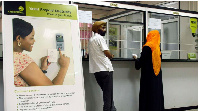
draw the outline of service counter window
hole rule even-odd
[[[104,37],[111,53],[114,54],[114,59],[118,58],[121,59],[128,59],[126,58],[132,59],[132,54],[137,54],[139,58],[142,47],[143,42],[144,44],[144,38],[143,34],[144,26],[144,12],[135,10],[122,9],[114,7],[85,4],[76,4],[78,5],[78,9],[85,12],[87,11],[91,11],[92,13],[92,22],[99,21],[103,21],[107,22],[107,33]],[[80,32],[81,46],[83,58],[87,58],[89,57],[88,48],[88,42],[90,38],[94,34],[91,29],[92,27],[92,23],[83,23],[79,23]]]
[[[180,54],[180,59],[188,59],[193,60],[198,59],[198,23],[197,24],[198,19],[196,18],[184,17],[180,17],[180,51],[181,49]],[[196,24],[197,26],[196,28],[196,26],[192,26],[193,23],[193,25]]]
[[[170,15],[154,13],[149,13],[148,16],[149,16],[148,21],[149,22],[148,31],[155,30],[155,29],[159,31],[161,36],[161,45],[160,43],[162,55],[162,59],[175,59],[177,60],[182,59],[197,60],[198,58],[198,46],[197,44],[198,40],[197,36],[198,34],[197,30],[199,29],[193,29],[197,31],[196,32],[192,34],[192,31],[190,27],[191,25],[191,20],[196,20],[197,23],[197,18],[184,17],[176,15]],[[157,25],[153,25],[157,27],[154,27],[150,25],[154,23],[157,24],[154,22],[160,23]]]
[[[197,24],[198,18],[198,14],[195,12],[176,9],[167,8],[163,9],[160,7],[155,8],[149,7],[143,7],[131,5],[124,5],[116,3],[102,2],[82,2],[73,2],[78,5],[78,9],[84,11],[92,11],[92,22],[99,21],[103,21],[107,22],[107,33],[104,37],[106,41],[111,53],[115,55],[113,60],[128,61],[133,60],[132,55],[137,53],[138,59],[142,50],[142,46],[143,46],[146,40],[146,36],[150,30],[157,30],[160,32],[161,40],[160,44],[162,55],[162,61],[171,62],[198,62],[198,28]],[[88,39],[94,34],[91,30],[92,24],[84,24],[80,23],[80,28],[81,40],[82,46],[83,58],[88,58]]]
[[[119,15],[116,16],[108,19],[108,30],[107,35],[110,37],[107,37],[107,39],[109,46],[110,52],[116,56],[113,58],[119,58],[123,59],[132,58],[132,54],[137,54],[138,57],[140,57],[140,54],[144,40],[143,31],[144,27],[143,16],[143,12],[137,11],[129,11],[129,12]]]

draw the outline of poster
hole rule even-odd
[[[4,78],[4,94],[5,111],[74,111],[85,111],[85,103],[83,79],[82,62],[79,31],[78,12],[76,5],[68,5],[45,3],[36,2],[20,1],[7,1],[3,2],[4,6],[3,25],[3,38],[4,48],[3,46],[4,54],[3,70]],[[16,20],[20,21],[24,21],[32,25],[31,33],[23,39],[23,36],[15,36],[16,31],[21,29],[15,29],[18,25],[22,26],[22,23],[17,25],[15,23]],[[47,80],[54,81],[51,83],[56,83],[55,78],[59,75],[60,71],[64,66],[68,68],[64,68],[66,72],[62,72],[64,76],[59,81],[63,80],[62,84],[56,85],[55,84],[51,85],[37,85],[47,82],[39,80]],[[42,71],[41,58],[44,57],[48,57],[47,63],[51,63],[45,71],[47,71],[37,79],[36,78],[39,74],[33,73],[37,71],[40,67]],[[62,56],[69,58],[69,65],[62,66],[58,59]],[[27,66],[32,66],[32,59],[38,68],[34,69]],[[23,29],[23,33],[26,33],[26,29]],[[19,63],[24,63],[23,65],[19,65]],[[61,50],[59,53],[58,46]],[[30,39],[25,39],[30,36]],[[21,52],[18,50],[24,50]],[[26,71],[30,71],[27,74]],[[15,79],[20,76],[20,81],[19,78]],[[21,84],[22,81],[25,84]],[[16,58],[19,57],[20,59]]]

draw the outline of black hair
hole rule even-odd
[[[23,39],[31,33],[33,29],[33,27],[30,23],[18,18],[14,18],[13,20],[12,18],[13,28],[13,41],[15,41],[17,36],[20,35]]]

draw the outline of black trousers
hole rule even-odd
[[[116,111],[116,109],[114,105],[113,96],[113,70],[112,72],[106,71],[100,71],[102,72],[98,72],[94,73],[95,77],[97,82],[101,88],[103,92],[103,100],[104,102],[103,111]]]

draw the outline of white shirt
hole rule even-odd
[[[108,48],[105,40],[100,34],[96,33],[95,34],[94,36],[90,38],[89,43],[89,73],[93,73],[103,71],[114,71],[112,65],[112,64],[109,58],[105,56],[104,52],[102,51],[106,50],[110,50]]]

